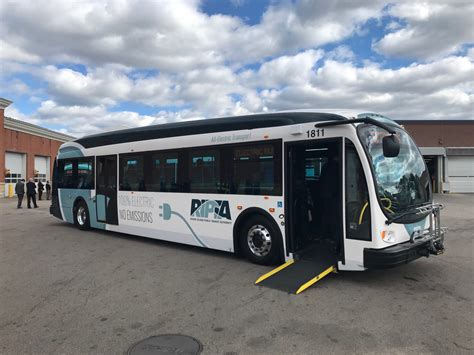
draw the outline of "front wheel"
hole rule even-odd
[[[82,230],[86,230],[90,228],[90,224],[88,207],[84,201],[79,201],[76,205],[74,209],[74,223],[78,228]]]
[[[255,263],[265,265],[273,265],[282,261],[282,252],[281,234],[274,225],[265,218],[260,216],[254,216],[245,221],[240,230],[240,241],[241,249],[246,258]]]

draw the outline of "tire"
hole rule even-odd
[[[244,221],[239,232],[239,237],[240,249],[245,257],[253,263],[264,265],[273,265],[282,261],[282,240],[281,233],[273,223],[263,216],[255,215]]]
[[[73,210],[73,215],[74,223],[76,227],[82,230],[86,230],[90,229],[90,222],[89,213],[87,205],[84,201],[80,200],[82,201],[77,202]]]

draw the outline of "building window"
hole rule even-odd
[[[46,174],[40,173],[39,173],[35,175],[35,176],[34,180],[37,184],[39,181],[44,182],[46,181]]]
[[[21,180],[22,179],[22,175],[19,173],[13,173],[6,175],[5,179],[5,183],[15,183],[15,184]]]

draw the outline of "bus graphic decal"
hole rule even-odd
[[[222,200],[192,199],[191,204],[191,216],[197,218],[212,219],[219,220],[224,219],[231,220],[231,215],[229,206],[229,202]]]
[[[181,214],[172,210],[170,205],[167,203],[163,203],[163,205],[158,207],[162,210],[162,213],[160,213],[160,217],[161,217],[165,220],[170,220],[173,214],[174,215],[178,217],[183,221],[190,231],[197,242],[203,247],[207,247],[207,245],[198,236],[193,229],[186,220]]]

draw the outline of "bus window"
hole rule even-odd
[[[78,159],[58,160],[57,167],[57,188],[83,189],[94,189],[94,158],[82,158]]]
[[[169,152],[167,153],[155,153],[151,154],[151,163],[149,164],[151,167],[151,181],[146,185],[150,191],[167,192],[178,192],[178,167],[179,160],[178,153]]]
[[[76,186],[74,176],[74,165],[75,161],[73,160],[59,160],[58,167],[58,174],[59,172],[58,181],[58,188],[75,188]]]
[[[322,148],[320,149],[306,149],[305,168],[305,177],[306,181],[319,181],[320,179],[323,168],[327,161],[327,157],[325,156],[327,153],[327,148]]]
[[[127,154],[128,155],[120,156],[120,190],[125,191],[145,191],[146,189],[144,177],[144,154],[135,154],[131,155]]]
[[[82,159],[77,162],[77,181],[75,182],[76,188],[81,189],[94,189],[94,175],[93,162],[93,158],[88,158],[86,159]]]
[[[281,194],[281,149],[280,144],[268,143],[266,144],[246,145],[233,148],[232,159],[231,193],[237,194],[254,195],[277,195]]]
[[[189,170],[190,192],[199,193],[218,193],[219,183],[220,185],[219,151],[215,150],[208,150],[204,151],[189,152]]]
[[[345,149],[346,148],[345,156],[346,158],[345,168],[346,190],[345,198],[346,208],[346,238],[351,239],[366,240],[371,241],[371,227],[370,208],[367,184],[362,166],[358,154],[354,145],[351,141],[346,139]]]

